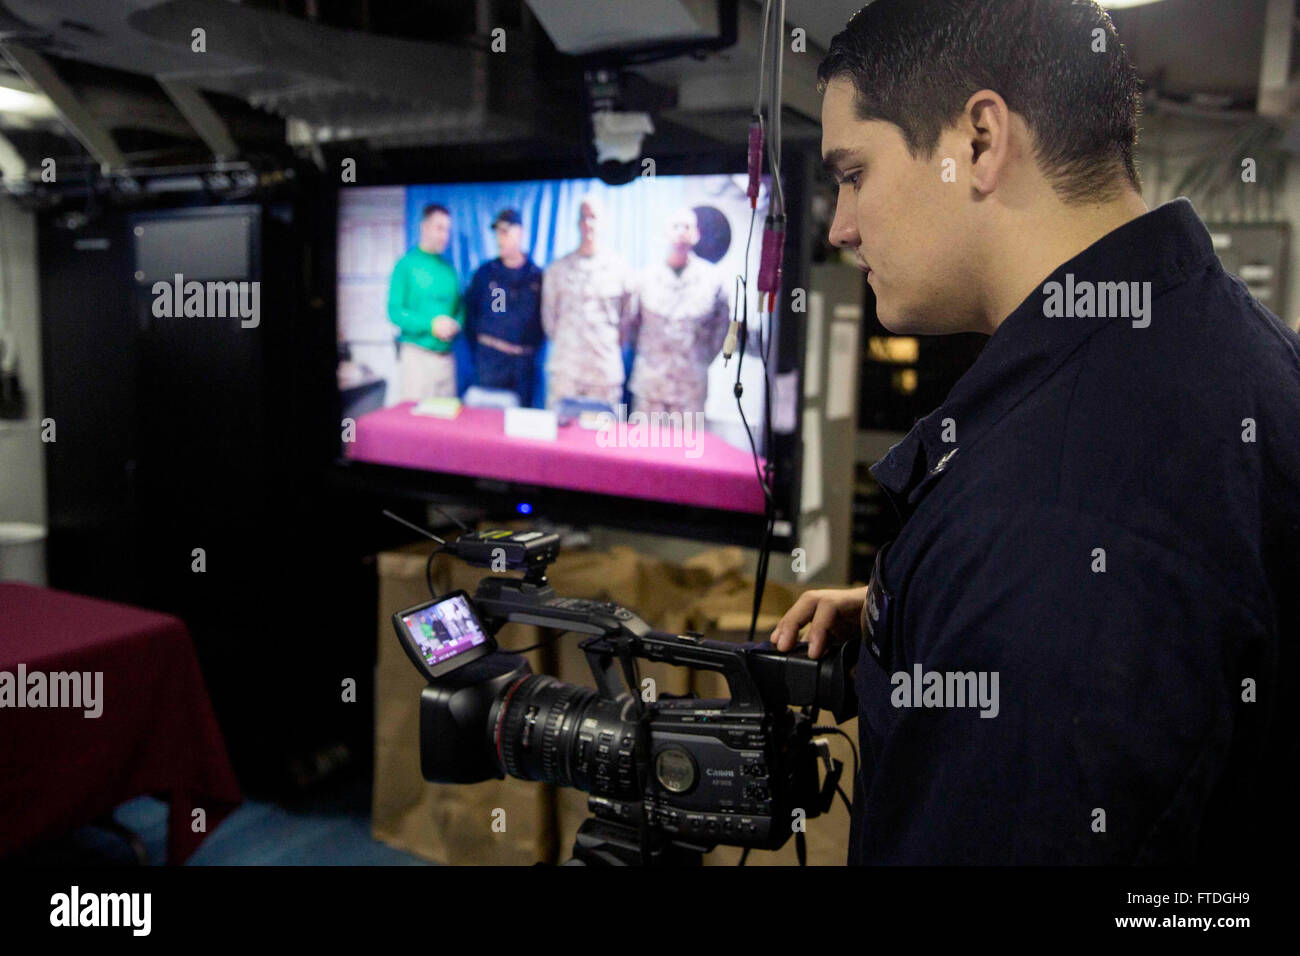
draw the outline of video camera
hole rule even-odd
[[[767,643],[736,644],[656,631],[633,612],[616,604],[558,596],[547,582],[546,569],[559,553],[559,535],[541,532],[468,532],[440,548],[476,566],[525,572],[523,577],[489,576],[480,582],[472,599],[461,590],[392,615],[395,629],[407,654],[429,681],[421,696],[420,737],[422,776],[435,783],[473,783],[508,775],[588,791],[591,817],[578,829],[572,862],[591,864],[693,864],[718,844],[777,850],[800,828],[794,823],[829,810],[843,767],[813,735],[818,708],[830,712],[837,724],[857,713],[851,674],[859,642],[844,642],[818,660],[809,659],[804,646],[783,655]],[[591,635],[581,643],[597,685],[593,689],[534,674],[524,656],[497,649],[494,636],[507,621]],[[728,701],[642,694],[637,661],[657,661],[721,673],[732,695]],[[818,755],[826,765],[826,780],[819,786]]]

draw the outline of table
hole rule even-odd
[[[751,451],[738,449],[710,432],[694,432],[690,447],[600,447],[597,432],[571,424],[560,428],[555,442],[506,437],[502,409],[463,407],[455,419],[412,414],[413,403],[407,402],[363,415],[356,420],[355,440],[346,444],[346,456],[357,461],[516,482],[762,515],[765,503]],[[617,427],[608,436],[617,438]]]
[[[186,626],[175,617],[51,589],[10,582],[0,584],[0,856],[103,817],[122,801],[152,793],[169,800],[168,863],[182,864],[241,799]],[[74,699],[72,673],[90,674],[79,707],[47,705]],[[44,706],[17,706],[19,672],[26,675],[26,704],[42,703],[35,691],[45,684]],[[193,810],[205,811],[205,831],[193,832]],[[100,693],[94,694],[94,673],[100,673]]]

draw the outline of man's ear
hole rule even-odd
[[[984,195],[992,194],[998,186],[1011,153],[1012,124],[1010,111],[1004,99],[996,92],[985,89],[977,92],[968,99],[962,115],[962,130],[969,137],[971,183],[975,190]]]

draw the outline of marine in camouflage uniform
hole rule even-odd
[[[636,309],[631,273],[621,257],[596,246],[596,232],[601,214],[600,204],[590,196],[581,203],[580,226],[584,237],[579,249],[550,264],[543,273],[541,322],[551,345],[547,365],[547,407],[554,410],[563,398],[589,398],[605,402],[615,409],[621,401],[625,375],[622,354]]]
[[[700,240],[694,212],[688,209],[677,212],[669,223],[670,248],[668,258],[646,270],[639,285],[638,314],[631,327],[637,350],[628,387],[633,394],[633,411],[694,413],[703,411],[707,394],[708,368],[721,349],[730,322],[730,297],[719,269],[689,251]]]

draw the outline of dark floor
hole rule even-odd
[[[368,781],[353,781],[288,804],[247,800],[212,832],[186,864],[198,866],[241,865],[342,865],[423,866],[429,862],[374,841],[370,834]],[[34,846],[4,861],[9,866],[100,866],[133,865],[139,862],[129,841],[122,835],[102,827],[83,827],[61,838]],[[150,797],[141,797],[118,806],[113,814],[116,822],[136,834],[151,865],[166,863],[167,804]]]

